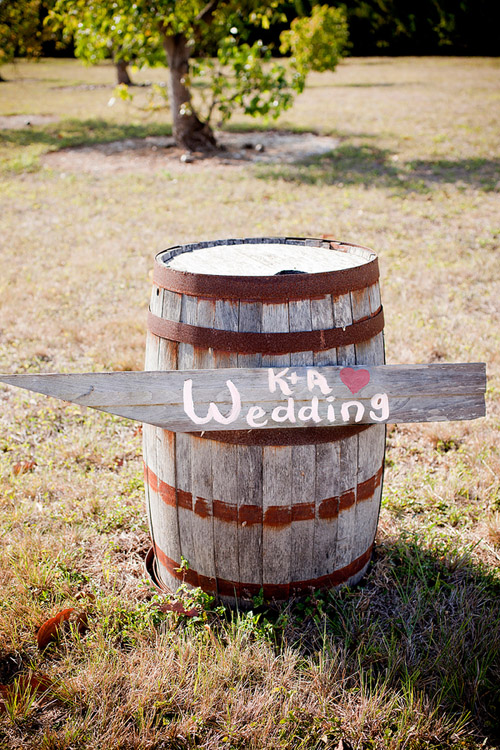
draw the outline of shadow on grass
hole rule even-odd
[[[266,165],[258,167],[258,176],[265,180],[282,180],[307,185],[336,185],[340,187],[347,185],[388,188],[401,193],[417,192],[426,194],[439,185],[450,184],[469,185],[485,191],[490,191],[495,189],[500,179],[500,159],[418,160],[400,165],[389,150],[365,144],[358,146],[344,144],[334,151],[319,157],[313,157],[289,164]]]
[[[308,657],[321,652],[326,660],[339,662],[340,671],[345,675],[343,690],[366,690],[368,700],[383,692],[400,695],[402,711],[419,702],[452,722],[468,722],[468,729],[490,741],[500,741],[500,578],[485,567],[473,563],[469,554],[458,551],[442,542],[427,550],[417,536],[404,536],[377,546],[369,573],[358,587],[316,594],[287,606],[283,640],[303,650]]]
[[[80,120],[75,119],[61,121],[41,127],[29,127],[21,129],[0,130],[0,145],[8,143],[15,146],[23,147],[35,144],[42,144],[53,150],[58,150],[63,148],[94,145],[131,138],[144,138],[148,136],[164,136],[171,135],[172,131],[170,124],[153,123],[145,124],[118,124],[99,119]]]

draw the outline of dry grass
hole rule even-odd
[[[374,563],[363,585],[273,611],[261,606],[252,614],[232,616],[210,607],[195,621],[159,612],[142,574],[142,558],[148,545],[143,501],[140,436],[132,423],[5,388],[0,389],[0,518],[3,542],[0,552],[0,683],[13,682],[32,671],[55,681],[44,699],[18,690],[0,719],[0,747],[57,749],[118,748],[390,748],[500,747],[500,622],[498,565],[500,560],[500,430],[499,115],[499,62],[485,59],[352,59],[332,75],[318,75],[279,126],[336,135],[342,142],[335,153],[301,164],[216,167],[157,160],[154,168],[96,172],[51,168],[46,154],[66,146],[169,133],[169,125],[159,114],[148,118],[123,104],[107,107],[113,84],[111,68],[83,69],[77,63],[45,61],[2,71],[12,82],[1,85],[0,115],[53,115],[61,121],[0,131],[1,190],[0,371],[75,371],[142,368],[146,308],[154,253],[171,244],[225,236],[330,234],[373,247],[380,255],[388,362],[487,361],[488,373],[488,418],[474,422],[397,426],[389,436],[383,508]],[[89,610],[90,630],[84,638],[66,634],[60,647],[38,654],[33,628],[68,605]],[[163,70],[136,75],[162,81]]]

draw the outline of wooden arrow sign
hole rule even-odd
[[[2,382],[178,432],[337,426],[356,424],[462,420],[474,419],[485,415],[486,372],[484,363],[469,364],[443,364],[341,367],[302,367],[70,374],[40,374],[0,375]]]

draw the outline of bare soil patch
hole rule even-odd
[[[295,133],[279,131],[266,132],[222,133],[216,134],[221,151],[208,155],[200,152],[188,153],[176,146],[173,137],[153,136],[142,139],[128,139],[102,144],[63,149],[45,155],[42,160],[46,166],[64,171],[91,172],[148,171],[165,168],[172,169],[197,166],[205,168],[217,165],[235,165],[245,162],[275,163],[282,162],[289,163],[331,152],[338,146],[339,139],[310,133]]]
[[[56,122],[60,119],[58,116],[50,115],[40,115],[32,114],[34,115],[27,114],[29,115],[16,115],[0,116],[0,130],[9,129],[24,129],[30,126],[40,126]]]

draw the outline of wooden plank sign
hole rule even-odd
[[[367,424],[476,419],[485,415],[486,372],[484,363],[466,364],[391,365],[347,367],[329,366],[308,367],[280,366],[262,368],[139,372],[91,373],[82,374],[0,375],[2,382],[177,432],[240,430],[259,430]]]

